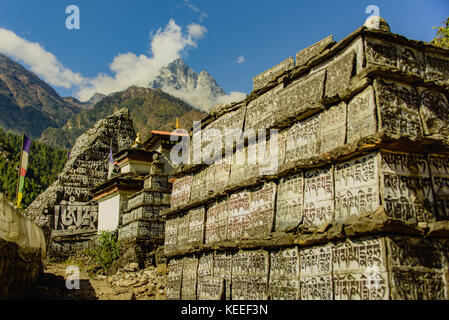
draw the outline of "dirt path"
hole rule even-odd
[[[72,285],[76,284],[70,276],[73,275],[73,269],[70,273],[69,264],[50,264],[46,268],[37,285],[30,294],[30,299],[47,300],[156,300],[161,300],[165,299],[165,291],[166,271],[164,267],[152,268],[141,270],[137,270],[136,266],[128,266],[118,272],[116,275],[108,277],[104,276],[90,276],[84,269],[79,269],[79,289],[68,289],[66,284]]]

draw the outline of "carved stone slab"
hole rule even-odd
[[[300,278],[301,300],[333,300],[332,265],[332,245],[326,245],[324,246],[320,246],[309,248],[299,249],[300,258]]]
[[[440,246],[436,241],[410,237],[398,236],[391,236],[386,238],[386,242],[388,250],[388,265],[390,269],[394,267],[408,267],[412,266],[418,268],[422,267],[430,269],[440,270],[446,267],[443,262],[443,254]]]
[[[325,77],[325,70],[323,70],[301,79],[294,81],[279,93],[279,119],[286,119],[292,117],[296,117],[305,113],[313,109],[321,109],[320,103],[323,96]]]
[[[304,179],[303,172],[287,177],[281,179],[278,187],[277,206],[275,222],[275,231],[284,231],[296,227],[302,222],[303,216],[304,186]]]
[[[179,178],[174,181],[173,186],[171,198],[171,207],[173,208],[178,207],[187,203],[190,199],[190,195],[192,183],[192,176],[189,175],[184,177]]]
[[[202,206],[197,208],[189,210],[189,235],[188,244],[193,246],[202,244],[204,243],[205,221],[205,208],[206,207]]]
[[[250,192],[246,191],[241,192],[232,194],[229,199],[229,212],[228,225],[227,236],[228,240],[242,239],[249,225],[250,199]]]
[[[348,130],[347,131],[347,142],[349,143],[357,141],[362,138],[375,134],[377,132],[376,109],[374,90],[372,86],[370,86],[353,98],[348,104],[347,123]]]
[[[199,259],[186,257],[183,260],[183,270],[182,281],[181,300],[197,300],[197,281],[198,275],[197,275]]]
[[[319,152],[320,122],[321,114],[318,114],[295,124],[287,131],[286,140],[286,152],[285,163],[289,162],[309,158],[317,155]]]
[[[238,147],[232,156],[231,170],[229,178],[229,185],[240,185],[246,178],[246,170],[248,169],[246,153],[247,148],[245,147]]]
[[[435,195],[436,213],[437,218],[441,220],[445,220],[449,219],[449,156],[432,154],[428,158],[430,170],[432,178],[432,184]]]
[[[327,153],[332,150],[345,144],[346,133],[347,107],[346,103],[342,102],[339,105],[333,106],[329,109],[325,111],[321,114],[319,136],[320,134],[320,153]]]
[[[220,277],[204,276],[198,278],[198,289],[197,287],[198,295],[198,300],[222,300],[224,293],[224,279]]]
[[[386,272],[387,270],[386,253],[385,242],[383,238],[375,239],[356,241],[347,240],[346,242],[339,243],[334,245],[332,251],[332,266],[334,274],[351,273],[366,273],[371,271],[382,272]]]
[[[184,215],[178,219],[177,240],[177,249],[181,249],[187,246],[189,238],[189,223],[190,215],[186,214]]]
[[[364,213],[373,212],[379,207],[380,203],[379,178],[379,166],[377,154],[369,154],[346,162],[335,165],[335,221],[340,223],[352,215],[358,216]]]
[[[265,129],[269,128],[274,124],[277,119],[276,115],[278,110],[279,101],[278,95],[279,91],[283,88],[283,84],[280,84],[279,86],[272,90],[259,97],[248,104],[247,109],[245,121],[245,132],[249,132],[251,130]]]
[[[199,261],[198,272],[198,277],[209,276],[213,276],[214,266],[214,253],[207,253],[209,254],[204,254],[200,257]]]
[[[333,276],[334,296],[334,300],[389,300],[388,272],[377,272],[373,271],[369,273],[349,273],[337,274]]]
[[[258,90],[266,86],[270,81],[275,79],[275,78],[281,74],[294,68],[295,64],[295,60],[291,57],[272,68],[253,78],[253,90]]]
[[[393,268],[390,274],[391,300],[447,300],[446,286],[444,273],[440,271],[422,270],[417,270],[413,268],[402,267],[404,268]]]
[[[301,300],[333,300],[333,288],[332,275],[327,275],[305,276],[301,276],[300,284],[301,296]]]
[[[351,52],[343,56],[337,58],[332,62],[330,64],[327,69],[327,73],[325,95],[328,99],[336,96],[341,93],[345,90],[349,88],[355,61],[355,52],[351,50]]]
[[[277,185],[273,182],[269,182],[260,187],[256,190],[252,191],[250,201],[249,223],[248,227],[245,231],[245,237],[252,239],[258,239],[267,237],[272,231],[274,222],[275,204]]]
[[[206,244],[209,244],[217,242],[227,240],[227,228],[229,213],[229,203],[227,199],[224,199],[213,204],[207,209],[207,215],[205,237]]]
[[[294,248],[282,250],[278,252],[272,252],[270,255],[270,272],[269,291],[269,295],[272,300],[300,300],[300,279],[299,252],[297,247]]]
[[[337,300],[389,300],[389,293],[387,269],[386,248],[384,238],[357,241],[348,241],[337,244],[333,247],[333,258],[334,298]]]
[[[397,64],[398,69],[403,71],[408,72],[414,73],[424,77],[426,68],[425,64],[424,53],[423,51],[419,51],[410,47],[401,45],[397,45],[398,61],[398,66]]]
[[[367,65],[378,65],[396,68],[397,66],[398,57],[397,48],[395,44],[391,42],[383,40],[365,37],[365,49],[366,55]]]
[[[422,136],[423,132],[419,112],[420,106],[418,93],[416,89],[408,85],[395,82],[389,82],[379,79],[374,82],[375,84],[376,100],[378,104],[379,120],[381,129],[391,133],[398,134],[402,136],[410,136],[414,137],[418,136]]]
[[[420,109],[420,114],[422,119],[424,132],[425,135],[441,134],[446,136],[449,135],[449,104],[445,96],[438,92],[424,88],[419,88],[421,106]]]
[[[213,192],[217,192],[227,187],[228,186],[229,176],[230,176],[232,156],[228,157],[225,157],[220,160],[216,162],[212,165],[213,169],[214,177],[209,184],[209,190]]]
[[[225,291],[224,295],[227,300],[231,300],[231,291],[232,271],[233,255],[230,253],[217,253],[214,257],[214,277],[222,278],[225,282]]]
[[[313,58],[318,55],[323,51],[331,44],[333,43],[333,36],[331,35],[310,46],[302,50],[296,54],[296,66],[300,66],[304,65]]]
[[[182,277],[183,265],[183,259],[171,259],[168,265],[168,271],[166,291],[166,296],[167,300],[180,300],[181,298]]]
[[[305,226],[312,227],[318,227],[323,224],[334,221],[334,184],[333,173],[334,169],[333,166],[330,166],[311,170],[304,172],[304,216],[303,220]]]
[[[426,71],[426,75],[427,79],[432,80],[449,80],[449,60],[446,55],[446,57],[436,53],[432,52],[425,52]]]
[[[422,155],[393,152],[382,152],[380,165],[381,173],[381,185],[382,203],[388,215],[395,218],[403,220],[412,220],[420,222],[431,221],[435,219],[434,208],[434,202],[428,163],[426,157]]]
[[[268,252],[264,251],[241,251],[233,256],[232,267],[232,300],[267,300],[268,296],[268,292],[269,256]]]

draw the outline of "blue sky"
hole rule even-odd
[[[123,68],[143,54],[150,63],[152,56],[150,35],[163,35],[179,26],[184,43],[174,55],[178,54],[196,71],[206,70],[215,77],[218,83],[226,92],[237,91],[247,93],[251,91],[253,77],[284,60],[298,51],[331,34],[338,41],[363,24],[368,15],[364,12],[368,5],[378,5],[381,15],[389,22],[392,32],[402,34],[410,38],[425,41],[431,40],[435,34],[433,27],[441,24],[449,15],[449,0],[408,1],[398,0],[391,1],[377,0],[305,1],[269,0],[188,0],[129,0],[125,1],[111,0],[42,0],[38,1],[22,0],[0,0],[0,28],[11,31],[26,43],[40,45],[45,52],[53,55],[63,74],[66,70],[70,77],[70,84],[63,87],[44,74],[38,74],[46,80],[62,95],[76,95],[79,84],[86,79],[92,79],[103,73],[113,79],[115,75],[109,66],[119,54],[133,53],[116,63],[117,68]],[[80,30],[67,30],[65,26],[67,5],[79,6],[81,21]],[[24,58],[20,61],[17,44],[14,49],[4,46],[0,51],[8,54],[28,67],[32,66],[39,71],[40,59]],[[171,19],[173,23],[171,30],[166,30]]]

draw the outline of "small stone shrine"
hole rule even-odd
[[[220,130],[222,136],[234,130],[241,132],[279,130],[269,141],[247,139],[243,149],[234,147],[232,154],[210,165],[189,163],[176,169],[170,208],[162,213],[166,219],[164,248],[168,261],[167,298],[172,299],[205,299],[262,300],[266,299],[311,300],[385,300],[407,299],[448,300],[449,254],[449,51],[392,33],[384,19],[378,24],[367,24],[336,43],[331,36],[297,53],[296,59],[290,58],[253,79],[254,90],[244,101],[214,108],[209,116],[202,121],[202,150],[215,143],[221,151],[223,142],[217,133],[214,139],[206,139],[208,129]],[[267,167],[259,162],[242,164],[235,160],[242,156],[247,160],[255,155],[255,149],[277,166]]]

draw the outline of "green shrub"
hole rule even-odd
[[[98,246],[95,248],[87,251],[87,253],[104,271],[108,271],[114,261],[116,261],[120,256],[120,243],[117,238],[117,235],[109,232],[103,232],[99,235],[98,242]]]

